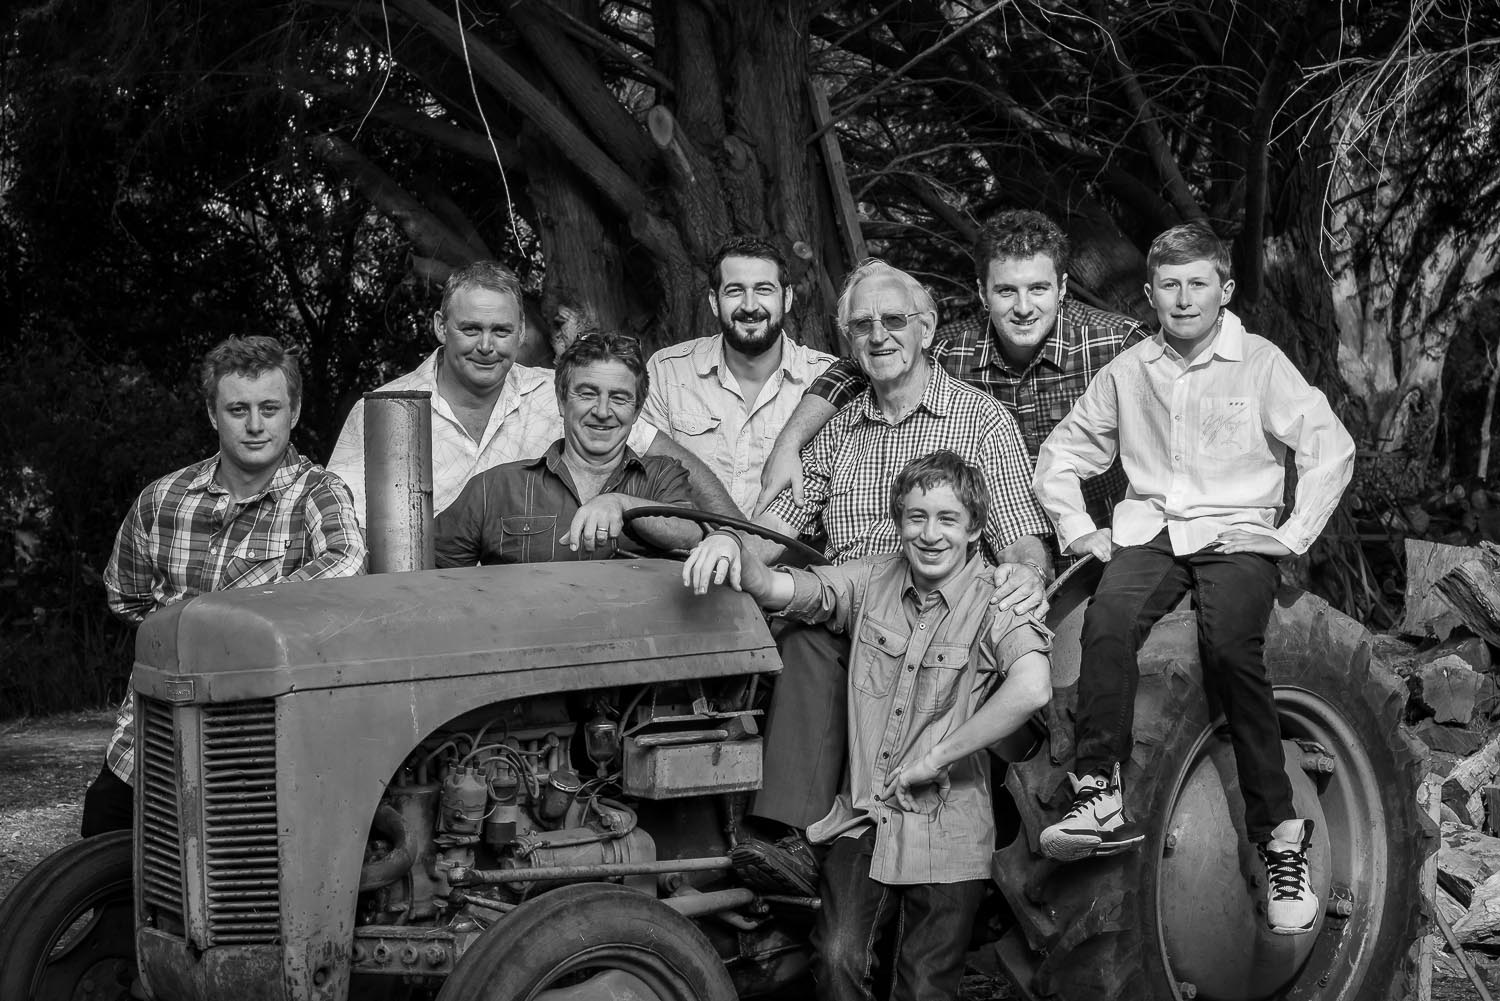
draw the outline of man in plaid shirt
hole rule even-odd
[[[110,611],[133,626],[159,608],[211,591],[363,573],[366,549],[348,487],[337,477],[300,455],[288,440],[300,413],[301,380],[296,358],[271,337],[255,336],[224,340],[203,361],[201,381],[210,420],[221,440],[219,453],[155,481],[142,492],[122,524],[104,577]],[[86,837],[131,826],[134,755],[133,698],[127,694],[100,773],[86,794],[81,833]]]
[[[870,386],[823,428],[802,455],[803,503],[786,490],[756,522],[791,537],[820,519],[828,539],[826,554],[835,564],[898,550],[897,530],[888,513],[890,482],[912,460],[945,448],[979,469],[993,501],[981,529],[981,550],[1001,569],[985,573],[1007,586],[1018,615],[1040,605],[1049,556],[1041,537],[1050,529],[1029,485],[1030,461],[1013,417],[991,396],[950,376],[927,357],[938,317],[931,296],[912,276],[876,259],[850,274],[838,304],[839,325],[847,332]],[[749,883],[814,896],[817,886],[809,849],[798,834],[773,840],[768,822],[799,830],[826,814],[838,790],[846,754],[844,697],[848,674],[849,638],[821,626],[800,626],[782,631],[777,640],[784,666],[770,706],[763,785],[750,808],[761,836],[743,839],[735,850],[735,862]],[[720,572],[715,582],[721,584],[743,545],[756,547],[763,560],[776,554],[755,540],[721,532],[711,534],[697,550],[701,561]]]
[[[1123,349],[1147,337],[1140,323],[1130,318],[1090,307],[1066,296],[1068,240],[1059,227],[1041,212],[1011,209],[996,215],[982,228],[974,250],[979,292],[987,313],[949,323],[936,332],[931,358],[950,374],[989,393],[1006,406],[1015,417],[1033,463],[1047,434],[1064,418],[1098,372]],[[854,400],[867,384],[865,376],[851,360],[841,360],[810,385],[765,463],[756,511],[762,511],[789,485],[800,500],[802,493],[800,451],[836,412]],[[1124,495],[1125,480],[1118,465],[1084,484],[1085,501],[1097,524],[1107,524],[1114,502]]]

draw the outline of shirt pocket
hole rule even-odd
[[[870,696],[882,697],[887,694],[899,673],[906,649],[907,636],[876,621],[866,620],[859,629],[858,660],[853,666],[852,683],[855,689]]]
[[[968,647],[962,644],[932,643],[924,656],[918,671],[916,690],[916,707],[922,712],[928,714],[946,713],[955,705],[966,673]]]
[[[1206,458],[1216,460],[1231,460],[1240,458],[1254,451],[1260,434],[1258,414],[1254,399],[1250,397],[1205,397],[1201,399],[1198,429],[1199,452]]]
[[[720,416],[703,411],[689,410],[677,410],[672,412],[670,419],[671,428],[674,437],[680,435],[692,438],[709,434],[718,428],[722,420]]]
[[[554,549],[557,544],[557,515],[523,515],[504,517],[500,521],[502,562],[526,563],[537,562],[551,562],[554,558]]]
[[[236,549],[225,565],[219,589],[250,587],[273,583],[283,575],[283,567],[291,547],[290,539],[284,535],[277,535],[266,533],[254,533],[247,537]]]

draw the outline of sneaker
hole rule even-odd
[[[1310,885],[1310,872],[1307,854],[1313,828],[1313,820],[1292,819],[1283,822],[1272,831],[1271,841],[1258,846],[1267,871],[1268,921],[1272,933],[1280,935],[1297,935],[1311,931],[1319,912],[1319,899]]]
[[[750,887],[764,893],[809,897],[817,897],[819,880],[818,865],[810,845],[801,834],[793,833],[774,842],[753,838],[742,839],[729,854],[736,874]]]
[[[1059,861],[1074,861],[1094,856],[1110,856],[1133,850],[1143,842],[1145,836],[1125,817],[1120,782],[1119,764],[1115,764],[1110,778],[1092,774],[1080,778],[1068,773],[1074,792],[1073,807],[1061,821],[1044,829],[1040,836],[1040,849],[1046,857]]]

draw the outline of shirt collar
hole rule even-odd
[[[724,335],[720,333],[703,339],[692,349],[692,363],[697,374],[704,378],[710,377],[716,372],[727,372],[728,368],[725,356]],[[806,381],[795,369],[793,365],[795,344],[784,331],[780,334],[781,350],[780,362],[778,368],[784,377],[798,383]]]
[[[558,439],[551,444],[543,455],[523,461],[523,467],[534,469],[544,465],[555,475],[561,476],[566,466],[563,454],[565,439]],[[620,464],[611,475],[611,480],[625,469],[634,466],[644,469],[644,464],[639,455],[627,444],[624,449]]]
[[[305,462],[293,445],[289,443],[268,485],[258,494],[244,500],[248,502],[266,496],[275,499],[299,477]],[[221,454],[216,454],[188,484],[186,490],[219,494],[228,492],[216,479],[221,460]]]
[[[935,363],[928,354],[929,378],[918,403],[912,410],[902,417],[902,421],[924,408],[937,417],[944,418],[948,416],[955,386],[953,377],[949,376],[940,364]],[[867,420],[889,423],[876,404],[874,389],[872,385],[864,391],[862,415]]]
[[[951,610],[972,587],[976,578],[986,565],[982,555],[982,546],[976,546],[975,551],[963,567],[935,591],[942,599],[946,607]],[[921,608],[921,599],[910,570],[910,564],[903,560],[906,564],[902,592],[903,596],[909,596],[916,607]]]
[[[1245,329],[1241,320],[1233,313],[1227,309],[1221,309],[1221,327],[1209,356],[1200,359],[1198,365],[1213,357],[1236,362],[1243,360],[1244,352]],[[1168,346],[1162,331],[1158,329],[1148,342],[1149,346],[1144,349],[1146,353],[1145,360],[1149,362],[1157,361],[1165,355]]]

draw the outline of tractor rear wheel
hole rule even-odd
[[[1012,766],[1006,783],[1021,816],[1021,834],[996,856],[995,875],[1034,957],[1030,988],[1040,997],[1076,1001],[1104,997],[1128,999],[1399,1001],[1407,996],[1422,920],[1417,872],[1436,844],[1431,824],[1416,806],[1422,754],[1398,727],[1406,692],[1396,678],[1371,658],[1368,632],[1311,595],[1289,592],[1278,597],[1267,634],[1266,663],[1275,693],[1296,810],[1316,823],[1309,859],[1324,912],[1309,935],[1271,936],[1264,920],[1264,869],[1244,834],[1243,807],[1224,721],[1203,685],[1193,613],[1179,610],[1160,621],[1141,653],[1132,758],[1122,776],[1126,807],[1147,837],[1138,853],[1063,865],[1037,854],[1039,831],[1065,813],[1072,795],[1065,773],[1072,764],[1070,740],[1060,763],[1044,752]],[[1053,704],[1073,709],[1071,689]],[[1072,729],[1068,719],[1055,722],[1054,735]]]
[[[45,859],[13,887],[0,906],[0,998],[36,1001],[112,1001],[129,998],[135,972],[131,831],[117,831],[74,842]]]

